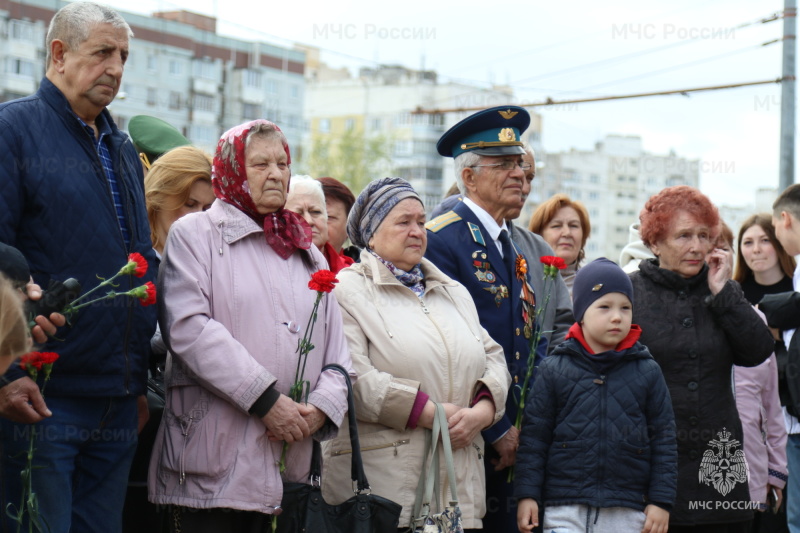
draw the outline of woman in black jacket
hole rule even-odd
[[[692,532],[715,533],[746,532],[753,515],[747,483],[747,469],[742,448],[742,430],[731,386],[731,365],[754,366],[761,363],[773,352],[772,334],[747,301],[737,283],[731,280],[730,252],[712,248],[719,217],[716,207],[699,191],[686,185],[664,189],[649,199],[640,215],[642,240],[657,258],[641,262],[639,271],[631,275],[634,288],[634,321],[644,330],[641,338],[661,367],[671,395],[676,421],[678,449],[678,488],[669,528],[670,533]]]

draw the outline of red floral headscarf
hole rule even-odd
[[[278,132],[282,131],[274,124],[266,120],[259,119],[236,126],[225,132],[219,140],[213,162],[212,181],[214,192],[217,197],[241,210],[263,226],[267,242],[280,257],[287,259],[297,249],[309,249],[311,245],[311,228],[302,217],[282,207],[273,213],[265,215],[259,213],[252,199],[246,175],[245,158],[246,139],[250,133],[262,124],[268,126]],[[287,156],[287,163],[291,164],[290,148],[281,134],[284,149]]]

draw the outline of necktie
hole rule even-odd
[[[507,230],[502,230],[499,236],[501,242],[503,254],[503,258],[508,274],[507,283],[511,284],[513,282],[514,268],[514,260],[510,237]]]

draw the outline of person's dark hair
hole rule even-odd
[[[355,197],[351,190],[343,183],[336,179],[331,177],[321,177],[317,179],[322,185],[323,191],[326,199],[333,199],[342,202],[348,215],[355,201]]]
[[[729,246],[732,250],[734,246],[734,238],[733,233],[731,229],[724,221],[720,220],[720,223],[718,227],[717,236],[715,243],[715,247],[721,240]]]
[[[773,204],[773,216],[779,219],[781,211],[786,211],[800,221],[800,184],[793,184],[784,190],[775,201]]]
[[[795,259],[787,253],[777,238],[772,223],[772,216],[768,213],[760,213],[751,216],[743,222],[738,234],[737,245],[737,258],[734,272],[733,279],[740,283],[753,276],[753,272],[747,264],[742,254],[741,247],[744,233],[753,226],[758,225],[764,232],[775,250],[779,265],[784,274],[791,278],[793,275],[796,265]]]
[[[696,188],[684,185],[666,188],[649,198],[639,216],[641,224],[640,233],[643,243],[649,247],[667,237],[670,226],[677,212],[682,211],[688,212],[695,219],[711,228],[713,241],[716,237],[720,220],[718,210],[708,198]]]

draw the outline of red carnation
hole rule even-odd
[[[143,306],[148,306],[156,303],[156,293],[157,293],[155,285],[151,282],[148,282],[144,285],[145,289],[145,293],[144,297],[140,297],[142,307]]]
[[[44,362],[42,357],[42,353],[38,352],[30,352],[20,357],[20,368],[29,372],[29,374],[33,373],[34,374],[42,369]]]
[[[559,270],[565,269],[567,266],[563,258],[556,256],[542,256],[540,259],[541,263],[547,266],[553,267]]]
[[[322,292],[329,293],[334,289],[334,285],[339,281],[331,270],[318,270],[312,274],[311,279],[308,284],[308,287],[312,290],[322,293]]]
[[[146,272],[148,268],[148,264],[145,258],[140,254],[135,252],[129,255],[129,262],[135,262],[136,264],[134,274],[137,278],[143,277]]]
[[[140,254],[136,252],[129,254],[127,264],[121,269],[120,273],[127,274],[132,274],[139,278],[143,277],[148,268],[148,264],[145,258]]]
[[[58,353],[50,352],[41,352],[40,354],[43,365],[53,364],[59,357]]]

